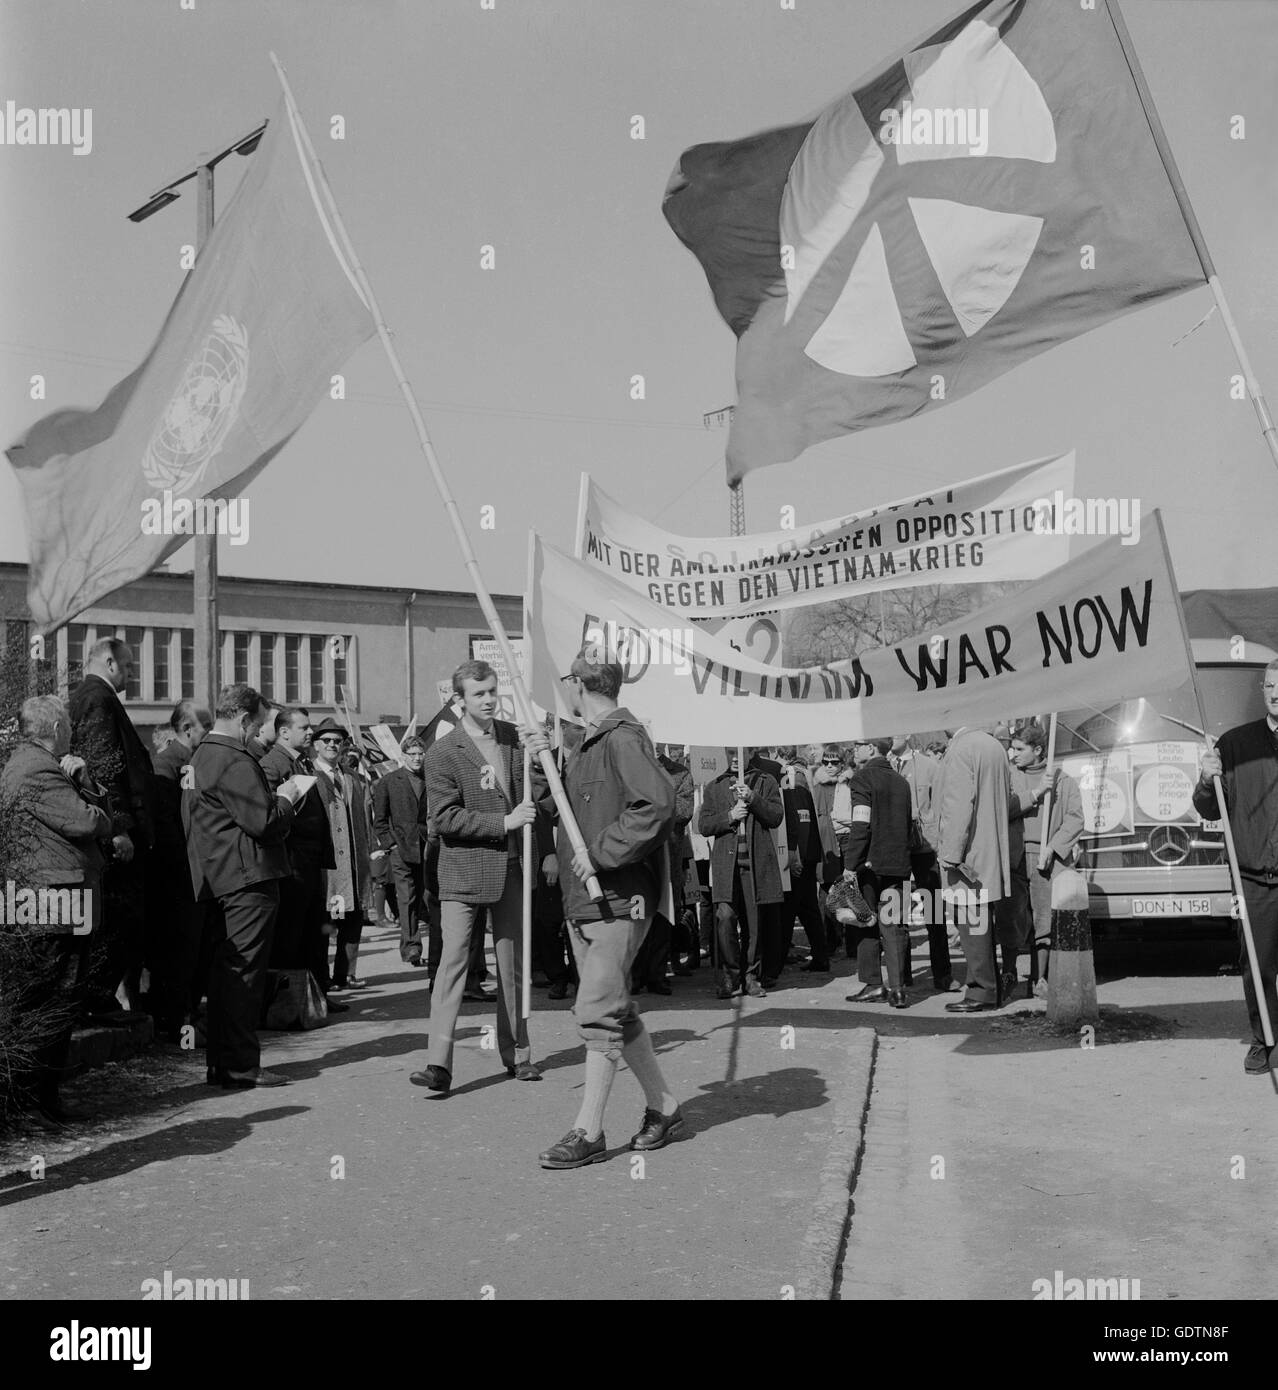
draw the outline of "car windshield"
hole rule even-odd
[[[1102,708],[1085,708],[1062,712],[1058,717],[1057,754],[1095,752],[1128,745],[1165,741],[1202,740],[1202,723],[1191,683],[1164,695],[1133,699]],[[1265,712],[1261,696],[1262,666],[1238,664],[1199,665],[1196,676],[1208,717],[1207,732],[1215,738],[1229,728],[1261,718]]]

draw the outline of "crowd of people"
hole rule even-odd
[[[587,1059],[586,1103],[573,1131],[541,1158],[549,1168],[596,1161],[610,1077],[623,1054],[645,1091],[645,1120],[634,1146],[660,1147],[684,1124],[647,1043],[633,996],[666,993],[707,965],[719,1000],[767,995],[790,969],[825,975],[840,952],[857,968],[855,1003],[909,1008],[914,984],[910,928],[926,932],[929,990],[956,993],[952,952],[962,949],[966,989],[945,1008],[963,1014],[999,1008],[1024,988],[1043,996],[1050,969],[1052,884],[1074,861],[1084,822],[1079,786],[1050,762],[1042,723],[960,728],[941,741],[896,737],[797,747],[726,749],[720,775],[696,787],[682,747],[653,744],[645,726],[620,704],[621,668],[579,657],[563,680],[578,723],[564,722],[560,740],[497,720],[497,675],[483,662],[467,661],[453,674],[454,705],[401,747],[398,762],[372,766],[333,717],[313,723],[307,708],[278,708],[245,683],[223,688],[211,713],[182,700],[151,756],[120,702],[134,658],[126,643],[108,638],[94,646],[69,701],[36,696],[22,706],[22,742],[0,775],[0,791],[26,830],[26,882],[79,891],[90,906],[86,927],[49,927],[32,950],[30,1003],[73,998],[81,1019],[116,1021],[149,1011],[162,1038],[206,1049],[208,1083],[230,1089],[287,1084],[261,1066],[259,1034],[269,972],[302,972],[333,1014],[349,1009],[365,926],[395,919],[402,962],[425,971],[431,993],[429,1054],[412,1081],[445,1096],[451,1089],[455,1027],[464,1001],[495,1005],[497,1053],[511,1078],[540,1080],[520,1002],[525,965],[554,1000],[572,996]],[[70,1117],[57,1091],[73,1018],[40,1045],[26,1081],[32,1105],[54,1120]],[[522,871],[526,827],[534,850],[533,960],[522,960]],[[584,842],[562,829],[542,754],[561,778]],[[485,993],[485,931],[492,932],[497,990]]]

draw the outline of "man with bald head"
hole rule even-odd
[[[108,863],[103,878],[103,913],[100,963],[89,972],[87,1011],[106,1014],[117,1009],[117,990],[130,1008],[136,1007],[138,982],[143,961],[145,928],[147,859],[153,843],[153,814],[151,804],[152,761],[149,751],[131,721],[120,698],[134,670],[134,654],[125,641],[109,636],[94,643],[85,659],[83,680],[70,692],[71,753],[83,759],[90,777],[106,789],[112,821]]]

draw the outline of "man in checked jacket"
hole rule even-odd
[[[447,1095],[451,1087],[455,1027],[463,999],[471,940],[480,906],[488,906],[492,927],[497,975],[497,1044],[508,1075],[521,1080],[541,1080],[540,1070],[532,1064],[526,1025],[521,1013],[522,959],[521,831],[536,820],[536,809],[524,786],[522,753],[515,725],[494,718],[497,705],[497,675],[489,664],[474,660],[463,663],[453,674],[453,689],[463,700],[460,724],[431,745],[424,764],[429,819],[439,840],[438,876],[443,948],[432,991],[427,1067],[409,1077],[413,1083]]]

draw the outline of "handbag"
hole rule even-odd
[[[842,925],[855,925],[867,928],[877,923],[877,914],[864,898],[855,882],[842,877],[827,891],[826,910]]]
[[[328,1016],[327,1001],[310,971],[303,969],[269,970],[260,1026],[268,1031],[309,1030],[325,1024]]]

